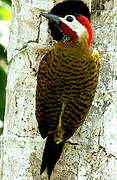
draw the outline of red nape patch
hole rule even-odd
[[[71,29],[70,27],[63,23],[60,23],[60,26],[64,33],[72,38],[72,40],[75,40],[77,36],[76,32]]]
[[[91,25],[89,20],[87,19],[89,18],[84,17],[86,16],[81,15],[76,17],[81,24],[85,26],[89,34],[88,45],[88,47],[90,47],[92,39],[93,39],[93,33]]]

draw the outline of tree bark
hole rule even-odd
[[[47,20],[39,16],[40,11],[48,11],[57,3],[61,0],[37,0],[39,1],[33,0],[12,0],[12,24],[10,36],[10,41],[8,50],[9,70],[6,91],[6,99],[5,122],[3,135],[1,141],[1,180],[40,180],[40,168],[43,149],[44,149],[45,141],[40,137],[37,122],[35,116],[35,101],[36,79],[39,63],[46,51],[52,43],[52,40],[48,31]],[[117,23],[117,3],[113,1],[112,10],[110,11],[107,5],[108,1],[104,1],[104,10],[97,10],[96,7],[100,7],[96,4],[94,7],[94,1],[87,0],[88,7],[95,9],[92,13],[92,23],[94,34],[94,38],[92,47],[97,49],[100,53],[101,63],[99,83],[96,95],[88,116],[83,126],[74,134],[72,138],[67,141],[60,159],[56,165],[52,175],[53,180],[103,180],[111,179],[112,180],[117,180],[117,100],[117,29],[116,31]],[[44,180],[46,179],[46,171],[41,178]]]

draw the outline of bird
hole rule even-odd
[[[42,174],[47,168],[48,179],[50,179],[53,170],[55,166],[61,155],[65,143],[83,123],[87,117],[88,113],[93,101],[97,86],[98,82],[99,75],[100,59],[99,53],[95,48],[94,51],[91,47],[91,43],[93,38],[93,32],[90,21],[90,13],[86,4],[82,1],[72,1],[68,0],[70,1],[65,1],[58,4],[52,9],[50,13],[41,12],[41,16],[45,17],[49,21],[49,25],[51,32],[51,34],[56,41],[56,42],[48,51],[41,60],[37,76],[36,99],[36,117],[38,124],[39,130],[42,138],[47,138],[46,141],[42,159],[40,174]]]

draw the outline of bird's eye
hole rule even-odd
[[[71,16],[67,16],[66,20],[70,22],[72,22],[73,21],[73,17]]]

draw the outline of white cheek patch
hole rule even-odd
[[[83,36],[81,35],[85,33],[83,32],[87,32],[88,35],[88,32],[86,28],[73,16],[71,15],[67,15],[70,16],[74,19],[73,20],[72,22],[67,21],[65,16],[65,18],[60,18],[60,20],[68,26],[74,31],[77,33],[78,37],[79,37]]]

